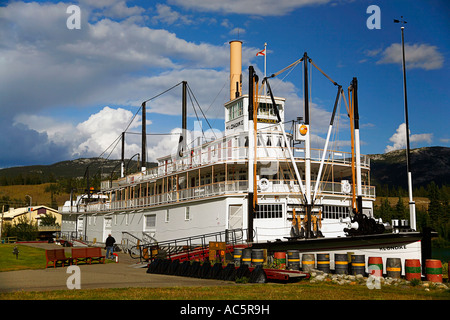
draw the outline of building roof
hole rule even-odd
[[[13,208],[3,213],[4,219],[13,219],[21,215],[25,214],[29,212],[36,211],[42,208],[46,208],[46,212],[50,211],[52,213],[57,215],[58,211],[52,208],[42,205],[36,205],[38,206],[25,207],[17,208]],[[1,215],[0,218],[1,220]]]

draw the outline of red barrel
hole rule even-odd
[[[369,257],[368,260],[368,266],[369,274],[374,275],[372,276],[382,277],[383,271],[383,262],[381,257]]]
[[[442,283],[442,264],[440,260],[431,259],[427,259],[426,262],[426,277],[428,281]]]
[[[280,269],[285,269],[286,265],[286,252],[275,252],[274,255],[274,261],[277,267],[282,268]]]
[[[416,279],[421,280],[421,267],[420,260],[418,259],[406,259],[405,262],[405,276],[406,280],[411,281],[412,279]]]

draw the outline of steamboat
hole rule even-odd
[[[177,148],[173,153],[159,158],[157,167],[146,168],[146,128],[142,125],[142,166],[139,173],[125,175],[123,155],[120,179],[102,181],[99,194],[79,196],[77,200],[68,201],[59,210],[62,215],[62,234],[91,243],[102,243],[110,233],[124,249],[146,244],[183,243],[178,239],[208,239],[217,242],[217,235],[224,235],[226,241],[239,239],[253,248],[264,248],[270,252],[296,250],[303,252],[330,253],[332,268],[334,264],[332,253],[351,253],[381,257],[401,257],[403,264],[406,259],[424,259],[423,235],[415,230],[415,223],[403,221],[391,229],[373,217],[373,206],[375,199],[375,187],[370,184],[370,158],[360,153],[358,102],[358,81],[353,78],[347,91],[319,68],[307,54],[276,74],[260,79],[252,66],[248,68],[248,93],[242,93],[242,41],[230,41],[230,100],[224,104],[225,128],[223,135],[216,139],[190,138],[187,132],[187,82],[182,81],[182,130]],[[337,92],[324,147],[320,149],[311,148],[311,127],[308,91],[308,72],[313,66],[335,86]],[[275,96],[269,82],[283,72],[298,65],[303,66],[304,90],[304,117],[291,122],[290,131],[285,128],[285,98]],[[330,149],[330,137],[334,127],[337,105],[344,102],[350,121],[352,142],[350,152]],[[145,101],[142,105],[142,124],[146,123]]]

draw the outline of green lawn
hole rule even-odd
[[[340,285],[328,283],[310,283],[307,279],[296,283],[282,284],[273,283],[259,284],[240,284],[216,287],[183,287],[161,288],[130,288],[110,289],[66,290],[43,292],[26,292],[0,293],[0,300],[99,300],[228,300],[370,300],[450,300],[450,290],[434,290],[426,291],[421,287],[402,286],[396,287],[384,286],[380,289],[369,289],[365,286],[357,285]],[[0,244],[0,271],[8,271],[30,269],[45,269],[45,250],[22,245],[17,245],[19,252],[18,260],[13,253],[14,244]]]
[[[28,292],[0,293],[0,300],[128,300],[408,300],[450,300],[450,290],[433,290],[427,291],[419,287],[385,287],[371,290],[364,286],[358,285],[347,285],[343,286],[327,283],[316,283],[312,284],[307,280],[303,280],[297,283],[285,284],[268,283],[264,284],[243,284],[215,287],[182,287],[160,288],[129,288],[107,289],[73,290],[64,290],[45,292]]]
[[[30,246],[11,244],[0,244],[0,272],[5,271],[11,271],[29,269],[38,269],[45,268],[46,261],[44,249],[30,247]],[[17,260],[16,257],[13,253],[13,250],[16,245],[19,251],[18,258]]]

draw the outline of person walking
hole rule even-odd
[[[110,233],[107,238],[105,243],[106,247],[106,258],[108,259],[112,259],[113,257],[112,255],[114,250],[113,250],[115,242],[116,242],[114,238],[113,238]]]

